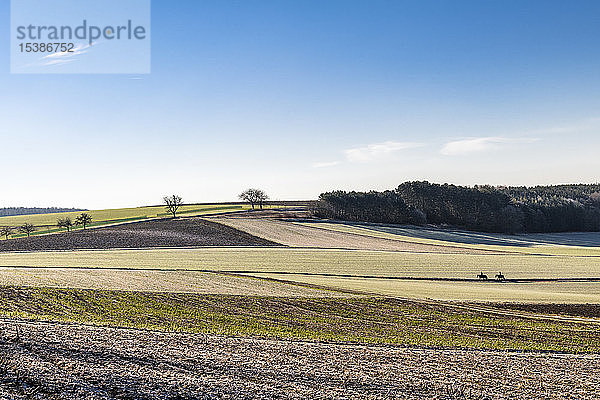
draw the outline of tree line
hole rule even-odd
[[[31,207],[5,207],[0,209],[0,217],[5,216],[31,215],[34,214],[42,214],[57,213],[68,212],[87,211],[83,209],[71,208],[45,207],[47,208]]]
[[[321,194],[313,209],[314,216],[352,221],[420,225],[429,224],[454,226],[476,231],[509,233],[536,232],[600,231],[600,184],[591,184],[524,187],[462,186],[447,184],[435,184],[424,181],[404,182],[394,190],[382,191],[358,192],[334,191]]]

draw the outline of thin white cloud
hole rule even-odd
[[[71,52],[58,52],[52,53],[41,58],[44,59],[55,58],[70,57],[81,54],[85,53],[88,49],[94,45],[94,43],[90,44],[78,44],[73,48]]]
[[[332,167],[340,164],[340,162],[338,161],[333,161],[329,162],[317,162],[312,164],[312,167],[315,168],[323,168]]]
[[[470,138],[452,141],[445,144],[439,152],[443,155],[452,156],[486,152],[500,149],[508,145],[523,144],[528,144],[540,140],[536,138],[519,138],[497,137],[481,137],[479,138]]]
[[[58,52],[47,55],[40,58],[39,61],[43,66],[57,65],[66,63],[74,61],[76,57],[81,55],[87,53],[91,47],[95,45],[95,42],[91,44],[77,44],[72,50],[72,52]]]
[[[54,60],[50,60],[43,63],[42,65],[46,66],[63,64],[75,61],[74,59],[56,59]]]
[[[386,156],[399,151],[423,146],[423,143],[409,142],[403,142],[387,141],[385,142],[370,144],[366,146],[348,149],[344,151],[345,154],[348,161],[353,162],[367,162],[376,161]]]
[[[561,134],[583,132],[592,130],[596,130],[600,128],[600,117],[593,117],[568,125],[564,125],[535,130],[533,131],[523,133],[532,136],[536,136],[548,134]]]

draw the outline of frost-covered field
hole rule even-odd
[[[600,355],[564,355],[479,351],[416,349],[373,346],[282,341],[189,334],[162,333],[137,330],[40,323],[25,325],[22,330],[20,343],[14,343],[14,327],[9,323],[0,321],[0,398],[5,399],[244,399],[334,398],[347,399],[474,399],[481,398],[504,399],[556,399],[567,398],[592,399],[600,397]]]

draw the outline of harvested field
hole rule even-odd
[[[248,277],[192,271],[111,270],[101,269],[4,269],[0,268],[0,286],[12,286],[42,288],[67,288],[155,292],[221,294],[296,297],[350,296],[337,291],[322,290],[296,285]]]
[[[600,282],[542,282],[520,283],[498,282],[455,282],[368,278],[325,276],[298,274],[278,274],[252,273],[247,276],[265,277],[321,286],[342,290],[351,290],[380,295],[417,299],[430,299],[448,301],[520,302],[535,303],[593,303],[600,304]]]
[[[36,323],[22,324],[21,343],[14,343],[14,323],[4,320],[0,325],[0,398],[15,400],[28,399],[287,399],[327,398],[364,399],[593,399],[600,397],[600,355],[550,355],[501,352],[418,349],[322,343],[311,343],[144,331],[85,326]]]
[[[88,276],[90,268],[111,269],[116,277],[118,271],[143,270],[162,272],[175,271],[222,272],[237,273],[350,290],[393,296],[468,301],[515,301],[577,303],[600,303],[600,257],[592,257],[512,255],[428,254],[414,253],[331,249],[304,249],[281,247],[221,247],[211,248],[117,250],[92,250],[8,253],[0,253],[0,277],[5,273],[7,282],[27,274],[34,282],[36,274],[50,274],[47,270],[71,268],[88,271],[74,274],[74,278]],[[492,278],[499,270],[512,282],[484,282],[472,281],[481,270]],[[173,274],[173,287],[191,287]],[[139,284],[153,287],[153,283],[147,281]],[[171,284],[162,282],[154,285],[165,287]],[[106,288],[106,286],[83,286],[94,288]],[[434,281],[448,278],[455,281]],[[409,279],[426,279],[431,281],[413,280]]]
[[[188,218],[184,219],[165,219],[130,223],[101,228],[82,230],[66,233],[61,233],[0,241],[0,251],[29,251],[52,250],[95,249],[128,248],[166,247],[203,246],[274,246],[278,244],[272,242],[226,226],[198,218]]]
[[[418,243],[391,237],[390,238],[376,237],[358,233],[337,231],[299,224],[282,220],[262,218],[228,217],[211,217],[210,219],[261,238],[293,247],[308,247],[325,248],[396,251],[451,254],[483,254],[504,253],[499,250],[480,250],[473,248],[464,248],[447,243],[443,245],[435,245]]]
[[[596,257],[600,256],[600,247],[574,244],[585,242],[571,241],[570,245],[565,244],[545,243],[536,239],[540,236],[525,234],[508,237],[504,235],[484,234],[477,232],[472,232],[445,230],[436,230],[414,227],[410,228],[398,225],[385,225],[342,222],[301,221],[296,223],[303,226],[322,229],[335,232],[352,234],[367,237],[401,241],[425,245],[461,248],[465,251],[470,250],[503,253],[515,253],[529,255],[555,255]],[[564,243],[569,243],[569,237],[579,237],[577,233],[553,233],[556,242],[562,235]],[[587,243],[593,243],[590,238],[600,236],[598,232],[580,234],[587,238]],[[531,235],[532,239],[528,239]]]
[[[493,255],[435,254],[333,249],[305,249],[281,247],[203,247],[196,248],[121,250],[83,250],[67,252],[48,251],[44,252],[12,253],[0,253],[0,266],[11,267],[56,267],[60,268],[85,267],[132,269],[191,270],[225,272],[323,274],[343,275],[349,277],[388,277],[474,279],[482,270],[492,278],[497,271],[502,271],[507,279],[600,278],[600,257],[535,256],[527,255]]]
[[[359,226],[377,231],[422,238],[469,244],[481,244],[507,246],[521,246],[526,247],[530,246],[543,245],[582,246],[589,247],[600,247],[600,232],[573,232],[551,233],[533,233],[509,235],[505,234],[479,232],[451,229],[437,229],[394,225],[376,224],[368,224],[354,223],[350,225]]]

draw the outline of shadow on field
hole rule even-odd
[[[565,245],[591,247],[600,247],[600,232],[580,232],[546,233],[519,234],[513,235],[500,234],[425,227],[345,222],[337,221],[333,223],[340,223],[367,229],[375,231],[418,238],[445,241],[466,244],[475,244],[505,246],[528,247],[539,245]]]

